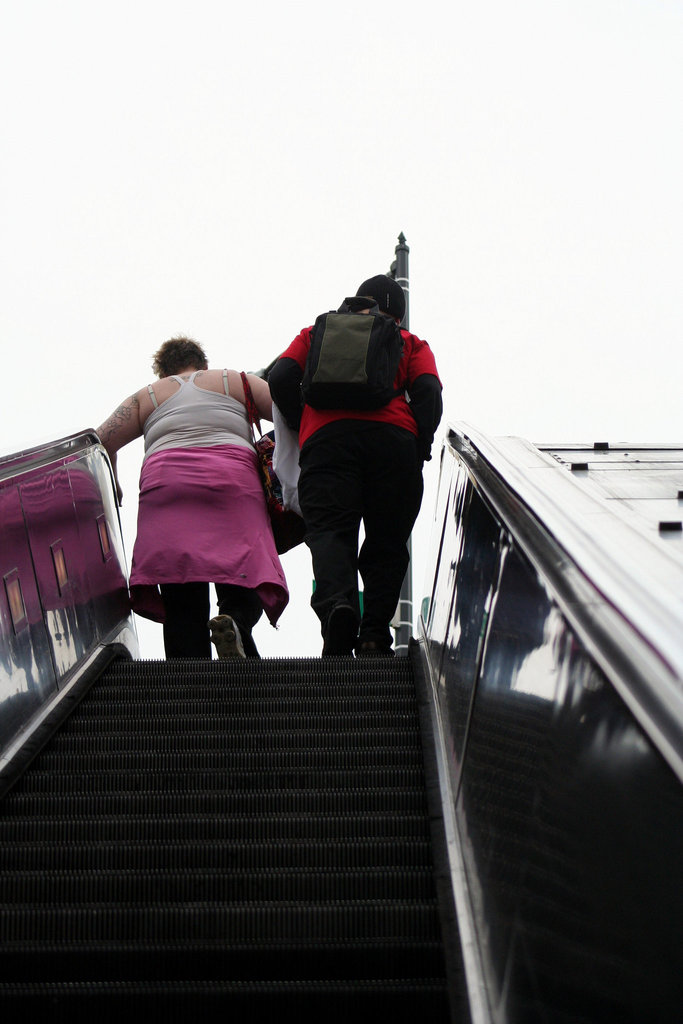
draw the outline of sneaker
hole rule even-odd
[[[396,655],[392,647],[383,646],[374,641],[363,641],[358,647],[356,651],[356,656],[360,658],[363,657],[385,657],[392,658]]]
[[[208,626],[211,632],[211,642],[215,645],[218,659],[245,658],[246,657],[240,633],[237,625],[231,616],[222,614],[216,616],[209,621]]]
[[[334,607],[327,620],[325,632],[322,656],[352,656],[355,641],[357,637],[358,625],[355,610],[349,605],[341,604]]]

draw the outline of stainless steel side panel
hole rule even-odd
[[[126,562],[109,461],[95,434],[87,432],[0,459],[0,751],[6,747],[27,725],[79,672],[97,649],[116,635],[118,648],[137,656],[137,642],[128,599]]]
[[[58,687],[46,625],[44,621],[37,581],[35,577],[19,488],[15,485],[0,490],[0,526],[2,533],[0,548],[0,675],[0,748]]]
[[[649,684],[656,692],[660,676],[648,676],[634,660],[632,700],[624,696],[630,686],[628,657],[616,658],[598,634],[588,643],[592,610],[597,620],[604,612],[606,592],[595,592],[582,566],[549,538],[527,544],[531,520],[516,521],[520,493],[512,495],[504,516],[480,484],[476,468],[447,444],[444,454],[433,539],[433,590],[423,624],[424,661],[430,676],[451,869],[474,1022],[670,1021],[679,1015],[683,992],[680,952],[683,935],[683,887],[679,876],[683,852],[683,792],[672,747],[677,712],[669,707],[665,729],[657,726],[658,693],[640,715],[633,712]],[[671,693],[672,664],[661,663],[664,694]],[[626,626],[637,631],[635,594]]]

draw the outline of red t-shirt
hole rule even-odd
[[[319,428],[340,420],[363,420],[393,424],[418,435],[417,425],[403,392],[384,406],[376,410],[332,409],[318,410],[307,405],[303,407],[299,438],[301,447]],[[394,384],[396,389],[410,389],[411,384],[421,375],[430,374],[438,377],[435,360],[428,343],[405,330],[400,330],[405,344]],[[312,327],[307,327],[297,336],[283,353],[282,357],[293,359],[303,371],[310,346]]]

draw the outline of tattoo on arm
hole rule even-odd
[[[98,430],[99,438],[105,445],[113,439],[120,433],[130,434],[131,421],[134,421],[134,426],[137,432],[139,428],[139,401],[137,395],[133,395],[122,403]]]

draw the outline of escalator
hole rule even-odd
[[[251,1014],[257,1020],[323,1017],[329,1021],[368,1021],[385,1012],[393,1020],[412,1020],[424,1012],[434,1022],[450,1020],[445,963],[433,872],[430,827],[412,658],[388,659],[304,659],[221,662],[117,660],[104,672],[0,804],[0,940],[1,956],[0,1004],[6,1019],[119,1021],[130,1011],[162,1013],[165,1020],[224,1020],[226,1013]]]
[[[141,662],[126,589],[126,562],[110,465],[95,433],[88,432],[0,459],[0,1008],[6,1021],[120,1021],[135,1011],[177,1021],[241,1017],[362,1022],[378,1018],[460,1024],[669,1024],[681,1015],[683,817],[683,445],[534,445],[517,438],[492,439],[464,425],[450,430],[443,447],[421,616],[407,658]]]

